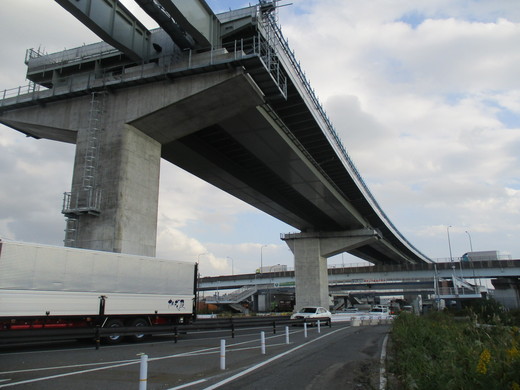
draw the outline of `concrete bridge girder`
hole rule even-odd
[[[101,191],[101,211],[99,215],[84,213],[78,215],[79,226],[77,230],[74,247],[150,256],[155,256],[158,206],[160,159],[164,153],[163,146],[207,126],[226,120],[245,110],[263,103],[263,95],[241,68],[235,68],[174,80],[164,80],[153,83],[106,92],[101,127],[95,184]],[[35,138],[44,138],[77,144],[72,184],[72,192],[81,188],[85,169],[85,156],[88,147],[89,115],[91,104],[91,96],[86,94],[79,97],[5,111],[0,117],[1,122]]]
[[[196,116],[200,126],[215,120],[215,113],[220,112],[219,121],[233,115],[236,111],[241,110],[250,97],[261,93],[258,89],[252,94],[242,91],[241,86],[253,84],[241,69],[224,70],[191,77],[185,77],[171,81],[165,80],[138,86],[114,90],[107,87],[107,99],[105,110],[104,127],[108,129],[110,125],[121,123],[129,123],[163,144],[171,141],[194,129],[193,125],[188,131],[181,129],[188,127],[186,120],[187,114],[178,107]],[[11,109],[4,106],[0,116],[0,122],[32,137],[49,139],[63,142],[76,143],[76,133],[86,128],[88,124],[91,96],[86,90],[82,96],[46,102],[44,101],[37,105]],[[238,107],[234,109],[222,110],[219,104],[232,102]],[[207,112],[200,116],[203,107],[195,101],[205,98]],[[205,123],[200,121],[202,117],[207,118]],[[258,97],[255,102],[262,101]]]
[[[283,238],[294,255],[295,263],[295,281],[296,309],[306,306],[320,306],[328,308],[329,304],[328,272],[327,265],[327,258],[340,253],[348,251],[376,240],[380,240],[380,235],[376,230],[370,229],[358,229],[356,230],[337,232],[323,232],[301,233],[292,234],[288,237]]]
[[[1,113],[0,118],[0,122],[27,135],[38,139],[42,138],[69,143],[76,143],[77,131],[88,123],[89,113],[90,96],[86,95],[58,103],[51,103],[8,110]]]
[[[232,71],[214,72],[210,79],[208,74],[193,79],[175,83],[173,90],[184,89],[182,97],[171,101],[152,103],[155,107],[150,107],[147,113],[141,112],[137,118],[130,120],[131,124],[162,144],[167,144],[199,130],[233,117],[248,109],[263,103],[263,94],[249,77],[240,70],[236,69]],[[185,89],[192,84],[196,84],[194,88]],[[161,96],[157,92],[149,96]],[[188,84],[183,87],[181,84]]]

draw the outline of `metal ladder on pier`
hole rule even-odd
[[[105,100],[107,92],[92,92],[91,97],[88,126],[86,133],[86,142],[81,185],[79,189],[64,193],[62,213],[66,216],[66,221],[65,238],[64,242],[66,247],[75,247],[79,229],[79,218],[81,214],[99,215],[101,211],[100,207],[101,203],[101,191],[98,187],[97,178],[98,164],[100,149],[100,136],[103,129],[103,121],[105,109]]]

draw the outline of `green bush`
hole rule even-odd
[[[459,389],[476,390],[509,389],[520,390],[520,333],[518,329],[499,326],[480,326],[471,321],[458,321],[447,313],[432,313],[428,316],[420,317],[407,313],[403,313],[395,320],[392,332],[392,344],[389,370],[396,378],[399,383],[397,388],[406,390],[410,389],[428,390]]]
[[[502,325],[513,325],[511,316],[499,302],[493,299],[478,299],[470,302],[463,311],[464,314],[471,316],[479,323],[483,324]]]

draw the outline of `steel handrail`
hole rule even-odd
[[[273,316],[271,317],[249,317],[245,318],[235,317],[226,318],[197,320],[190,324],[179,324],[133,327],[104,328],[100,327],[78,328],[63,328],[59,329],[53,328],[8,330],[0,330],[0,344],[6,346],[15,344],[21,342],[25,344],[29,342],[46,341],[54,341],[72,339],[89,339],[96,340],[96,338],[105,337],[116,335],[129,336],[137,334],[155,335],[170,335],[174,336],[176,342],[179,334],[191,331],[216,330],[230,330],[232,338],[236,329],[262,326],[267,327],[272,327],[274,333],[276,333],[276,327],[283,325],[300,325],[305,323],[312,324],[316,323],[320,319],[291,319],[287,316]],[[326,321],[330,327],[330,321]]]

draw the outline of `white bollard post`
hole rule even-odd
[[[148,356],[145,354],[141,354],[140,359],[140,369],[139,386],[139,390],[146,390],[147,386],[147,370]]]
[[[319,319],[317,322],[317,329],[318,333],[321,333],[321,328],[320,326],[321,324]]]
[[[286,344],[287,344],[291,343],[289,341],[289,328],[287,325],[285,328]]]
[[[304,337],[307,338],[307,323],[304,323]]]
[[[220,348],[220,368],[221,370],[225,370],[226,366],[225,359],[226,350],[225,349],[225,339],[221,339]]]
[[[261,331],[261,353],[264,354],[266,353],[265,346],[265,332],[263,331]]]

